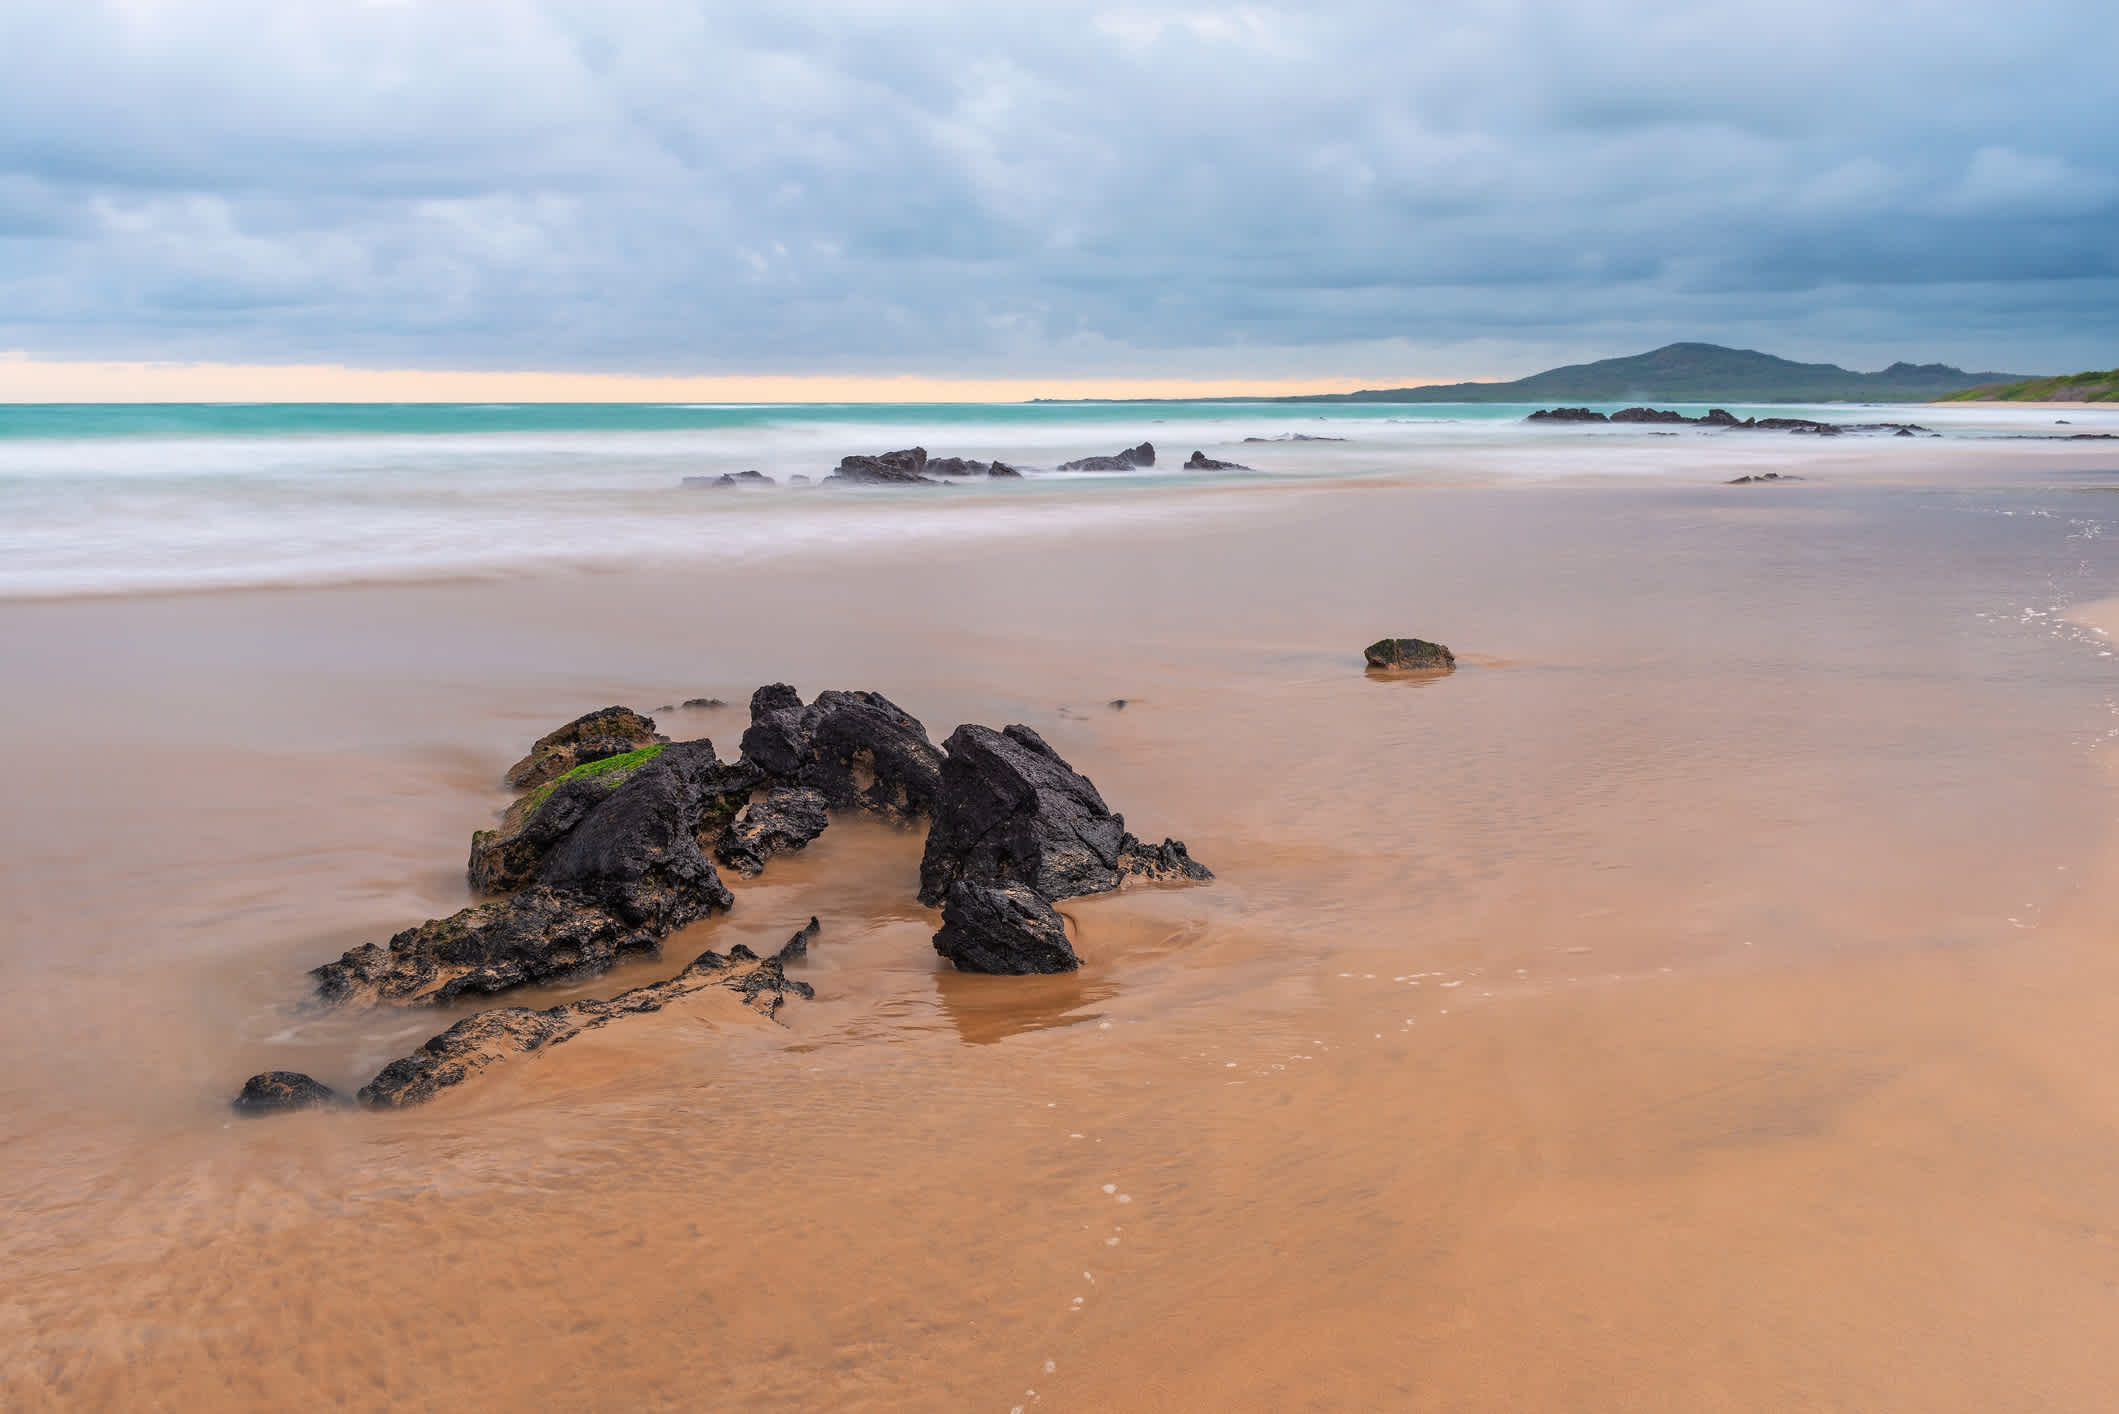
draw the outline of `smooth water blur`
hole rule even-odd
[[[1549,427],[1525,424],[1520,406],[1213,404],[816,405],[212,405],[0,406],[0,598],[486,576],[554,567],[680,564],[703,550],[737,560],[804,552],[829,543],[980,539],[1197,516],[1200,491],[1240,491],[1278,480],[1410,479],[1439,484],[1621,475],[1700,479],[1832,458],[1860,439],[1870,476],[1889,469],[1930,475],[1939,449],[1958,457],[2002,439],[2056,451],[2081,444],[2016,440],[2058,432],[2045,410],[1941,408],[1809,410],[1826,419],[1916,421],[1940,430],[1939,438],[1814,439],[1635,426]],[[821,481],[843,456],[919,443],[935,455],[1004,460],[1029,472],[1025,479],[938,487],[799,490],[785,484],[797,474]],[[1145,442],[1158,446],[1155,468],[1125,475],[1057,473],[1059,463]],[[754,469],[776,478],[780,488],[734,492],[683,488],[682,479]],[[2071,411],[2068,432],[2119,428],[2119,412]],[[1194,449],[1248,471],[1189,474],[1182,465]]]

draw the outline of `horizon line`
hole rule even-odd
[[[1036,401],[1246,400],[1432,385],[1444,380],[1230,379],[1159,377],[958,378],[927,375],[781,374],[659,375],[431,369],[373,369],[334,364],[243,364],[170,361],[53,360],[18,351],[0,351],[0,405],[254,403],[644,403],[770,404],[1017,403]]]

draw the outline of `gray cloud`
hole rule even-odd
[[[258,0],[14,0],[0,15],[0,345],[52,355],[695,372],[900,371],[988,376],[1497,370],[1699,336],[1858,363],[1913,356],[2042,370],[2111,363],[2119,316],[2119,124],[2111,123],[2119,13],[2101,0],[1876,4],[1489,3],[1189,6],[780,3],[775,6],[487,0],[290,6]]]

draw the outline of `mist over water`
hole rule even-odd
[[[437,405],[0,407],[0,598],[492,575],[546,568],[678,563],[705,550],[726,559],[761,559],[839,542],[1005,537],[1211,513],[1211,503],[1271,481],[1388,478],[1451,484],[1520,482],[1581,475],[1709,477],[1839,447],[1792,447],[1785,436],[1646,427],[1548,428],[1523,423],[1525,408],[1496,405],[1028,404],[784,406]],[[1731,409],[1740,415],[1800,413],[1836,421],[1917,421],[1944,434],[1872,448],[1883,467],[1915,467],[1938,446],[2056,433],[2055,415],[2038,409]],[[788,488],[791,475],[823,479],[841,456],[918,444],[935,455],[1004,460],[1029,472],[1025,480],[897,490]],[[1146,441],[1159,449],[1154,469],[1126,475],[1056,473],[1057,463]],[[752,469],[774,476],[780,488],[736,493],[682,489],[682,479]],[[1242,473],[1186,473],[1181,466],[1192,450],[1253,469]],[[2071,413],[2069,431],[2119,428],[2119,413]]]

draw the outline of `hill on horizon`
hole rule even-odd
[[[1983,385],[1947,395],[1945,401],[2119,402],[2119,368],[2101,371],[2088,371],[2070,375],[2030,379],[1999,385]]]
[[[1645,354],[1554,368],[1513,382],[1479,382],[1273,398],[1267,401],[1291,403],[1638,402],[1886,402],[1933,401],[1977,386],[2022,382],[2027,375],[1966,371],[1947,365],[1898,362],[1876,373],[1859,373],[1831,364],[1804,364],[1759,352],[1696,342],[1677,342]]]

